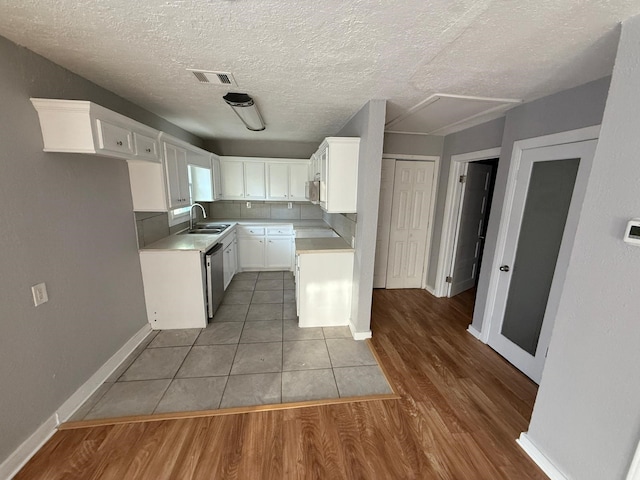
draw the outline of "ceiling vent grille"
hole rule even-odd
[[[206,84],[210,84],[220,86],[238,86],[231,72],[222,72],[210,71],[191,69],[186,69],[193,74],[200,83]]]

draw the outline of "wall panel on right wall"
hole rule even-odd
[[[527,437],[568,478],[585,480],[624,479],[640,437],[640,384],[638,370],[640,363],[640,298],[637,280],[640,269],[640,248],[624,243],[622,237],[627,220],[640,217],[640,122],[638,114],[640,110],[640,15],[623,22],[622,33],[592,170],[560,303],[544,372]]]

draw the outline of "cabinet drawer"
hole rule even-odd
[[[256,227],[250,226],[252,227],[244,226],[239,226],[238,229],[238,235],[249,236],[264,236],[265,234],[265,228],[263,227]]]
[[[121,153],[133,153],[132,138],[131,131],[121,127],[97,119],[98,132],[98,148],[102,150]]]
[[[272,236],[289,236],[293,235],[293,226],[291,225],[287,225],[285,226],[279,226],[267,227],[267,235]]]
[[[137,157],[152,160],[159,161],[158,148],[158,144],[156,139],[133,132],[133,136],[135,149],[135,154]]]

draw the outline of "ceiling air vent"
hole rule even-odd
[[[209,84],[220,86],[238,86],[233,76],[230,72],[222,72],[210,71],[191,69],[186,69],[192,73],[200,83]]]

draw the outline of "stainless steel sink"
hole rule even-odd
[[[181,232],[178,234],[191,234],[214,235],[219,235],[223,233],[230,225],[225,224],[223,225],[210,226],[206,225],[196,225],[193,229],[189,229]]]

